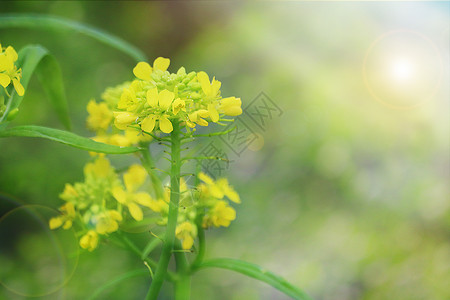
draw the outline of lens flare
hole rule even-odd
[[[367,51],[363,64],[363,76],[364,82],[371,96],[380,103],[392,109],[410,109],[415,108],[425,103],[434,97],[438,91],[441,83],[443,72],[443,63],[439,50],[431,39],[417,32],[408,30],[396,30],[384,34],[377,39],[372,43]]]

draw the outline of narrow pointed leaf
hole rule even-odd
[[[146,57],[144,53],[127,42],[115,36],[93,27],[70,20],[58,17],[38,14],[4,14],[0,16],[0,28],[22,28],[55,30],[69,32],[76,32],[91,37],[128,55],[138,62],[141,61],[146,61]]]
[[[210,267],[226,269],[231,270],[264,282],[268,284],[294,299],[301,300],[311,300],[311,298],[305,293],[296,287],[291,284],[281,277],[257,265],[236,259],[220,258],[218,259],[212,259],[203,261],[197,268],[206,268]]]
[[[136,152],[140,150],[140,148],[134,147],[122,147],[96,142],[88,138],[82,137],[73,133],[66,131],[44,127],[31,125],[25,126],[17,126],[0,130],[0,138],[5,137],[36,137],[43,138],[55,141],[77,148],[84,150],[109,154],[123,154]]]
[[[60,120],[67,130],[71,130],[71,122],[69,116],[68,106],[66,98],[65,91],[63,83],[61,70],[59,64],[55,58],[51,55],[47,54],[47,55],[43,57],[38,66],[36,70],[36,73],[40,81],[43,88],[46,92],[52,105],[56,112]]]
[[[71,124],[68,111],[68,107],[64,89],[61,71],[59,65],[54,57],[43,47],[39,45],[30,45],[21,49],[18,54],[19,58],[17,62],[18,67],[22,69],[22,75],[21,82],[26,91],[30,80],[35,71],[40,80],[43,88],[47,94],[54,109],[58,117],[62,123],[67,129],[71,129]],[[0,122],[7,118],[8,113],[19,107],[24,96],[19,96],[14,89],[11,89],[11,96],[8,101],[6,111],[2,118],[0,118]]]

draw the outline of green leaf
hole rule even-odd
[[[4,14],[0,16],[0,28],[18,27],[36,29],[46,29],[70,32],[75,32],[86,35],[116,49],[128,55],[138,62],[147,60],[145,54],[135,47],[127,42],[117,37],[103,31],[84,24],[58,17],[45,15],[33,14]]]
[[[136,152],[142,149],[135,147],[122,147],[96,142],[91,139],[79,136],[73,133],[61,130],[38,126],[30,125],[18,126],[0,130],[0,137],[36,137],[49,139],[55,141],[84,150],[109,154],[123,154]]]
[[[268,271],[257,265],[236,259],[220,258],[218,259],[212,259],[204,261],[196,267],[199,268],[205,268],[212,267],[226,269],[231,270],[256,279],[264,282],[268,284],[294,299],[303,300],[311,300],[311,298],[305,293],[296,287],[291,284],[281,277],[269,271]]]
[[[54,57],[43,47],[39,45],[30,45],[21,49],[18,54],[19,58],[17,62],[18,67],[22,69],[22,75],[21,82],[25,89],[26,90],[32,75],[35,71],[43,87],[50,99],[51,103],[55,110],[60,120],[67,129],[71,129],[71,124],[68,111],[68,107],[63,84],[61,71],[59,65]],[[0,122],[7,118],[9,113],[18,109],[24,96],[19,96],[13,88],[11,91],[11,96],[7,104],[6,111],[0,119]]]
[[[97,288],[87,299],[88,300],[93,300],[97,298],[101,293],[109,288],[116,286],[118,284],[123,281],[134,277],[146,275],[148,274],[148,270],[143,269],[139,269],[137,270],[131,271],[122,275],[116,277]]]
[[[67,130],[71,130],[71,122],[69,117],[69,113],[67,101],[63,82],[62,77],[61,69],[56,59],[51,55],[47,54],[47,55],[43,57],[38,66],[36,70],[36,74],[41,82],[43,88],[46,92],[52,105],[56,112],[60,120]]]

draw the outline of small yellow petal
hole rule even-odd
[[[15,79],[13,79],[13,84],[16,91],[19,96],[23,96],[25,92],[23,85],[21,84],[19,80]]]
[[[219,92],[221,86],[221,82],[217,80],[216,81],[214,77],[213,80],[211,84],[211,95],[209,96],[216,97]]]
[[[141,128],[146,132],[147,132],[151,133],[153,130],[155,126],[156,120],[155,121],[156,117],[153,115],[151,115],[147,117],[141,122]]]
[[[14,48],[12,46],[8,46],[5,51],[6,55],[11,58],[12,61],[16,61],[18,59],[18,55]]]
[[[190,236],[186,236],[183,241],[182,244],[182,248],[186,250],[191,249],[194,243],[194,239]]]
[[[60,227],[63,223],[62,217],[53,217],[55,218],[51,218],[49,222],[49,228],[51,229],[55,229]]]
[[[216,198],[221,199],[224,197],[224,194],[222,190],[215,184],[209,186],[209,190],[212,196]]]
[[[202,72],[204,71],[197,73],[197,78],[199,82],[201,85],[203,92],[207,95],[209,95],[211,91],[211,87],[208,75],[204,72]]]
[[[108,211],[109,216],[114,220],[119,221],[119,222],[122,221],[122,216],[118,211],[114,210],[109,210],[111,211]]]
[[[201,109],[197,111],[198,115],[203,118],[205,118],[209,116],[209,111],[204,109]]]
[[[208,126],[209,123],[205,120],[200,118],[197,120],[197,124],[201,126]]]
[[[186,111],[185,106],[185,101],[180,99],[181,98],[177,98],[177,99],[173,101],[172,106],[172,110],[174,115],[179,114],[177,113],[181,110]]]
[[[236,116],[242,114],[242,107],[241,109],[242,102],[240,98],[230,97],[221,100],[220,109],[221,110],[226,114],[224,115],[232,116]]]
[[[158,69],[162,71],[166,71],[168,68],[170,64],[170,59],[161,57],[157,57],[159,58],[156,58],[153,64],[154,69]]]
[[[192,112],[194,113],[190,113],[188,116],[190,120],[190,121],[195,122],[197,121],[198,117],[198,112]]]
[[[143,192],[135,193],[133,198],[135,202],[143,206],[145,206],[151,208],[152,208],[153,205],[151,196],[147,193]]]
[[[158,96],[158,103],[161,108],[165,110],[169,108],[174,98],[174,93],[167,90],[164,90],[160,92]]]
[[[165,117],[161,117],[159,121],[159,126],[162,132],[163,131],[165,133],[169,133],[173,131],[173,127],[171,122]]]
[[[62,228],[67,230],[68,229],[72,227],[72,222],[71,220],[67,220],[64,224]]]
[[[202,172],[201,171],[198,175],[198,178],[204,182],[209,185],[213,185],[214,183],[213,179],[206,174]]]
[[[98,235],[95,231],[91,230],[89,232],[83,236],[80,240],[80,245],[83,249],[87,249],[88,251],[92,251],[97,247],[98,243]]]
[[[0,85],[1,85],[6,88],[10,83],[11,80],[9,76],[3,73],[0,73]]]
[[[242,114],[242,108],[237,106],[233,106],[231,107],[230,107],[224,110],[224,113],[229,116],[237,116]]]
[[[152,69],[150,65],[148,63],[144,62],[139,62],[135,67],[133,70],[134,75],[138,78],[144,80],[151,80]]]
[[[122,204],[126,204],[127,200],[127,194],[123,189],[123,188],[119,186],[115,186],[114,188],[113,186],[112,192],[113,196],[118,202]]]
[[[145,181],[147,177],[147,171],[141,165],[135,164],[131,166],[130,166],[128,170],[124,175],[123,177],[125,185],[126,188],[128,192],[133,192],[137,190]]]
[[[132,217],[137,221],[141,221],[143,218],[143,213],[141,208],[136,204],[132,202],[131,202],[129,203],[128,204],[128,208]]]
[[[124,130],[128,127],[127,126],[134,122],[137,118],[138,117],[136,114],[128,112],[114,112],[114,118],[115,116],[114,125],[119,129]]]
[[[213,122],[217,122],[219,119],[219,115],[214,105],[213,104],[209,104],[208,106],[208,110],[210,117]]]
[[[193,123],[189,121],[186,121],[186,125],[191,128],[195,128],[196,124]]]
[[[147,103],[152,107],[156,107],[158,104],[158,92],[156,87],[147,91]]]

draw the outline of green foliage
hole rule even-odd
[[[25,47],[19,51],[18,67],[22,68],[22,77],[21,82],[26,90],[33,73],[36,73],[43,87],[47,94],[54,109],[63,125],[70,130],[71,124],[68,111],[68,107],[63,84],[61,71],[58,63],[55,58],[51,55],[47,49],[39,45],[32,45]],[[0,122],[6,118],[7,118],[10,113],[18,111],[24,96],[20,96],[14,91],[12,91],[10,99],[8,101],[4,115],[0,118]]]
[[[5,14],[0,17],[0,28],[9,28],[13,27],[34,28],[32,29],[40,28],[54,30],[59,30],[67,32],[76,32],[93,38],[103,43],[127,54],[137,61],[142,61],[147,60],[145,56],[140,50],[119,38],[93,27],[73,21],[48,15],[26,14]]]
[[[236,259],[220,258],[218,259],[211,259],[203,261],[202,263],[198,265],[198,269],[207,268],[218,268],[231,270],[253,278],[266,283],[270,285],[294,299],[301,300],[310,300],[311,298],[302,291],[288,282],[283,278],[257,265]]]
[[[136,147],[121,147],[102,143],[96,142],[91,139],[82,137],[70,132],[61,130],[32,125],[18,126],[0,130],[0,137],[36,137],[48,139],[80,149],[88,151],[111,154],[125,154],[139,151],[140,149]]]

